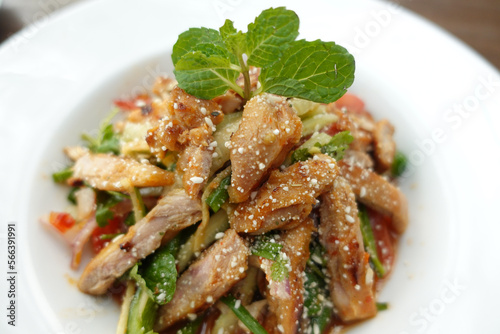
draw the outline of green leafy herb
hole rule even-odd
[[[152,331],[154,324],[157,310],[158,306],[150,297],[148,293],[143,288],[139,286],[133,298],[130,306],[127,324],[127,329],[126,334],[148,334],[153,333]]]
[[[376,242],[374,237],[373,232],[367,212],[364,206],[360,204],[358,204],[359,211],[358,214],[360,221],[362,235],[364,244],[366,251],[370,256],[370,260],[373,266],[378,277],[383,277],[386,271],[383,265],[378,256]]]
[[[194,334],[198,333],[198,329],[199,329],[203,321],[203,317],[198,317],[193,321],[191,321],[186,324],[181,328],[177,330],[176,334]]]
[[[293,163],[300,161],[304,161],[310,158],[316,153],[320,153],[326,154],[338,161],[342,159],[344,155],[346,149],[348,149],[350,144],[354,139],[349,131],[343,131],[338,133],[331,138],[329,142],[323,145],[316,143],[313,147],[309,148],[300,148],[294,151],[291,158]]]
[[[120,144],[118,135],[114,131],[113,126],[110,122],[113,117],[117,114],[118,110],[119,109],[115,109],[107,118],[103,120],[100,127],[99,132],[95,138],[90,135],[86,133],[82,134],[82,139],[87,142],[87,147],[94,153],[112,153],[118,155],[120,152]]]
[[[301,148],[303,149],[298,149],[293,152],[292,155],[291,160],[292,158],[292,164],[299,161],[305,161],[309,159],[312,155],[307,148]]]
[[[399,177],[405,172],[407,165],[408,161],[406,156],[402,153],[400,152],[396,152],[393,163],[391,167],[391,172],[394,177]]]
[[[342,159],[344,155],[345,150],[347,149],[354,139],[352,135],[351,135],[349,131],[343,131],[333,136],[329,143],[320,147],[321,152],[330,156],[338,161]]]
[[[269,334],[256,319],[250,314],[246,308],[239,303],[237,301],[233,296],[230,295],[219,299],[230,308],[241,321],[252,333],[257,334]]]
[[[175,258],[179,248],[180,238],[176,237],[167,244],[153,254],[148,256],[141,264],[133,267],[129,275],[136,280],[138,284],[144,288],[155,302],[161,305],[168,303],[173,296],[176,288],[177,272]]]
[[[173,49],[172,58],[175,68],[174,73],[180,87],[189,93],[201,98],[210,99],[224,93],[231,88],[247,100],[263,91],[289,97],[298,97],[318,102],[327,103],[335,101],[343,95],[354,80],[354,58],[342,47],[332,42],[295,40],[298,35],[299,21],[296,13],[283,7],[266,9],[249,25],[246,33],[235,29],[232,21],[226,20],[223,26],[218,31],[206,28],[191,28],[180,35]],[[251,92],[249,70],[250,65],[262,68],[259,78],[261,85],[255,92]],[[244,89],[237,85],[236,80],[241,73],[244,79]]]
[[[248,25],[248,31],[246,35],[246,44],[247,46],[246,53],[248,57],[248,65],[259,67],[265,67],[275,62],[277,58],[282,57],[282,52],[286,46],[295,40],[299,33],[299,19],[295,12],[281,7],[277,8],[271,8],[263,11],[255,20],[255,22]]]
[[[383,311],[388,309],[389,308],[389,304],[386,302],[377,302],[376,305],[377,310],[379,311]]]
[[[72,168],[70,167],[68,167],[52,174],[53,181],[57,183],[62,183],[68,180],[73,174]]]
[[[271,278],[275,281],[280,282],[288,276],[288,267],[289,261],[281,250],[282,250],[283,246],[275,241],[275,239],[268,234],[265,235],[257,236],[253,247],[252,248],[252,254],[258,256],[274,261],[271,266]]]
[[[210,194],[206,200],[206,203],[210,206],[214,213],[218,212],[220,208],[226,201],[229,197],[229,195],[227,189],[231,182],[231,176],[228,176],[221,180],[221,181],[218,187]]]
[[[289,274],[288,270],[289,260],[284,255],[281,251],[278,257],[274,262],[271,267],[271,277],[273,281],[280,282],[287,278]]]
[[[278,258],[282,248],[284,246],[276,242],[275,242],[273,238],[266,234],[266,235],[257,236],[254,244],[252,248],[252,254],[258,256],[274,261]]]
[[[96,220],[99,227],[104,227],[108,224],[109,220],[113,219],[114,214],[111,210],[111,208],[128,197],[128,196],[118,192],[108,191],[99,191],[97,194]]]
[[[344,48],[332,42],[298,40],[290,44],[283,54],[280,60],[263,69],[259,78],[261,82],[263,91],[288,97],[296,97],[316,102],[327,103],[334,102],[345,94],[346,88],[352,85],[354,78],[354,59]]]

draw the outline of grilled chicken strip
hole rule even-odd
[[[330,288],[331,296],[338,314],[341,319],[346,322],[364,319],[374,316],[377,311],[375,302],[373,272],[369,265],[369,256],[364,250],[364,246],[360,228],[360,224],[355,196],[347,181],[343,177],[338,177],[332,190],[322,195],[322,202],[320,208],[320,222],[319,231],[320,241],[326,249],[328,259],[327,268],[331,278]]]
[[[372,208],[385,214],[392,216],[392,229],[396,232],[400,234],[404,232],[408,224],[408,207],[407,200],[403,193],[396,187],[384,178],[376,173],[356,165],[350,165],[342,160],[339,164],[340,173],[350,184],[359,201]]]
[[[206,309],[232,288],[235,284],[245,276],[248,265],[248,256],[249,250],[244,240],[233,230],[229,229],[225,233],[224,237],[213,245],[203,253],[201,257],[186,270],[178,280],[175,293],[171,301],[160,307],[154,330],[159,332],[190,315]]]
[[[154,252],[161,244],[164,234],[179,231],[201,220],[201,206],[199,201],[191,199],[184,190],[177,189],[171,191],[168,195],[160,199],[157,205],[141,220],[131,227],[126,235],[114,240],[98,253],[87,266],[79,280],[78,287],[82,292],[95,295],[103,294],[111,286],[115,279],[121,276],[139,260]]]
[[[303,297],[304,283],[303,274],[309,255],[309,246],[311,239],[311,233],[315,228],[312,220],[308,217],[302,224],[292,229],[282,232],[282,241],[284,246],[282,250],[289,261],[289,273],[287,278],[280,282],[271,281],[271,265],[263,266],[267,278],[270,283],[267,298],[271,312],[273,312],[276,317],[277,326],[282,333],[297,333],[299,326],[299,320],[302,313],[304,296]]]
[[[282,171],[274,170],[267,181],[258,191],[254,199],[250,199],[243,203],[239,204],[230,219],[230,226],[238,232],[254,234],[261,234],[274,229],[287,229],[292,228],[304,220],[312,210],[313,205],[317,202],[316,198],[331,187],[338,174],[338,168],[335,160],[326,155],[318,154],[312,159],[302,162],[298,162],[288,167]]]
[[[248,101],[244,108],[242,121],[238,129],[233,135],[229,144],[232,169],[231,185],[228,190],[231,202],[238,203],[243,202],[249,198],[251,192],[258,187],[264,178],[268,175],[268,171],[281,165],[290,149],[301,139],[302,123],[300,119],[289,105],[285,98],[269,94],[261,94]]]
[[[73,175],[69,182],[72,183],[78,180],[83,180],[89,183],[93,187],[102,190],[127,192],[129,189],[121,181],[127,178],[135,187],[153,187],[171,185],[174,181],[174,176],[172,172],[166,171],[153,165],[140,163],[133,159],[129,158],[123,158],[108,154],[87,154],[80,157],[76,162],[73,168]]]
[[[394,158],[396,150],[396,144],[393,138],[394,128],[392,124],[387,120],[381,120],[375,124],[375,127],[373,132],[374,144],[374,153],[377,164],[378,169],[383,172],[391,168]]]

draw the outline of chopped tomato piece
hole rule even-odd
[[[365,109],[365,105],[363,101],[358,97],[355,95],[350,93],[346,93],[339,99],[335,102],[336,107],[340,109],[344,107],[349,111],[355,113],[362,113]]]
[[[75,225],[75,220],[69,213],[59,212],[51,212],[49,217],[49,221],[51,225],[53,225],[56,229],[62,233],[64,233],[68,230]]]
[[[115,234],[121,233],[122,219],[120,218],[113,218],[108,221],[108,225],[104,227],[98,227],[93,231],[91,239],[92,244],[92,248],[95,254],[99,253],[113,238],[109,237]],[[103,236],[107,237],[109,238],[103,238]]]
[[[389,271],[390,272],[394,262],[395,256],[395,238],[390,231],[391,221],[392,217],[385,215],[367,207],[367,211],[372,228],[375,240],[376,240],[378,257],[384,266],[388,275]]]
[[[129,111],[134,110],[139,108],[143,105],[150,103],[150,99],[149,95],[145,94],[140,94],[133,98],[129,99],[120,99],[114,100],[114,104],[121,109]]]

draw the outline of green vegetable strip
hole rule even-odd
[[[130,307],[127,325],[127,329],[126,334],[144,334],[150,332],[153,328],[155,320],[158,305],[152,300],[147,292],[141,287],[139,287],[136,292],[132,301]]]
[[[378,257],[377,250],[376,241],[374,237],[368,215],[364,206],[358,204],[359,210],[358,215],[360,219],[361,230],[364,244],[366,250],[370,256],[370,260],[374,267],[376,273],[378,277],[383,277],[386,273],[385,269],[383,265]]]
[[[227,189],[231,182],[231,178],[232,177],[228,176],[222,180],[219,185],[209,196],[206,200],[206,202],[210,207],[213,211],[215,213],[219,210],[223,203],[224,204],[229,197],[229,195]]]
[[[71,167],[67,167],[67,168],[52,174],[53,181],[57,183],[62,183],[68,180],[73,174]]]
[[[391,172],[394,177],[399,177],[405,172],[407,165],[408,161],[406,156],[402,153],[400,152],[396,152],[393,163],[391,167]]]
[[[240,305],[237,307],[237,300],[232,296],[231,295],[224,297],[220,298],[221,301],[229,307],[242,322],[252,333],[257,334],[269,334],[260,324],[248,311],[244,306]]]
[[[139,190],[137,187],[132,187],[133,191],[130,192],[130,196],[132,203],[134,211],[134,217],[136,222],[137,222],[143,218],[146,214],[146,208]]]
[[[378,311],[383,311],[388,309],[389,308],[389,304],[386,302],[377,302],[376,305]]]

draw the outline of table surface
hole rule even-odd
[[[455,35],[480,53],[496,67],[500,69],[500,0],[397,0],[396,2],[432,21]],[[70,0],[46,2],[38,0],[4,0],[0,10],[0,43],[14,33],[33,21],[38,15],[57,8],[61,4],[68,4],[86,0]],[[48,3],[57,4],[58,6],[42,6]]]

